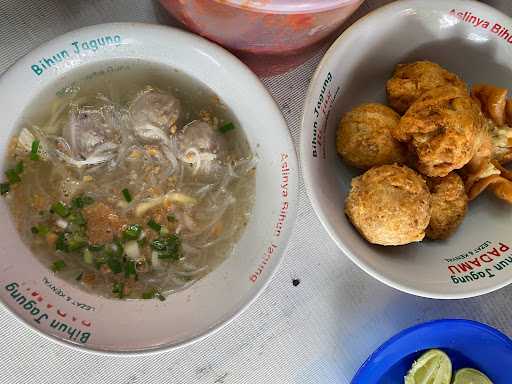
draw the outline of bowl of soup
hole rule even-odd
[[[245,66],[225,50],[197,36],[170,28],[143,24],[121,23],[93,26],[65,34],[41,46],[17,62],[0,78],[3,127],[0,143],[3,173],[1,185],[2,244],[1,298],[5,305],[28,325],[53,339],[90,350],[110,352],[142,352],[179,346],[202,337],[224,325],[258,296],[276,269],[283,254],[295,216],[297,197],[297,161],[285,121],[273,100],[259,80]]]
[[[510,18],[488,5],[472,1],[425,1],[407,0],[394,2],[374,11],[345,31],[327,52],[314,75],[306,98],[302,123],[301,159],[306,189],[321,222],[342,251],[368,274],[392,287],[416,295],[434,298],[453,299],[482,295],[512,283],[512,244],[509,227],[512,210],[510,198],[502,191],[512,185],[508,169],[512,121],[504,113],[512,104]],[[491,97],[482,98],[482,89]],[[481,167],[476,162],[481,154]],[[501,111],[501,121],[496,118]]]

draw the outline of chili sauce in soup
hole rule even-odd
[[[254,201],[256,163],[243,131],[232,114],[208,88],[183,73],[133,61],[125,71],[108,73],[86,81],[80,81],[65,90],[64,96],[53,98],[52,103],[23,123],[9,146],[4,182],[0,187],[21,237],[37,258],[65,280],[91,292],[107,297],[142,299],[165,299],[166,295],[188,286],[208,273],[230,254],[250,216]]]

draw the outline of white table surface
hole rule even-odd
[[[178,384],[201,383],[221,384],[284,383],[316,384],[331,383],[349,383],[357,368],[378,345],[403,328],[427,320],[450,317],[473,319],[493,325],[512,337],[512,319],[511,310],[512,286],[482,297],[457,301],[441,301],[420,298],[398,292],[372,279],[350,262],[329,238],[314,213],[301,182],[300,191],[301,199],[296,226],[282,266],[266,290],[252,306],[227,326],[206,339],[184,348],[156,355],[123,357],[104,356],[77,351],[49,341],[25,326],[4,308],[0,307],[0,383],[37,383],[66,384],[75,383],[146,384],[167,383]],[[88,25],[112,21],[141,21],[166,24],[169,20],[157,2],[142,0],[0,0],[0,74],[21,56],[40,44],[67,31]],[[301,106],[308,83],[320,57],[320,53],[303,66],[287,74],[263,80],[284,112],[295,143],[299,140]],[[485,1],[512,16],[512,0],[490,0]],[[358,13],[358,17],[389,0],[368,0]],[[298,286],[292,286],[292,279],[301,279]]]

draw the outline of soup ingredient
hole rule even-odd
[[[475,369],[469,368],[464,368],[457,371],[455,375],[453,384],[493,384],[491,380],[483,373]]]
[[[389,105],[400,114],[404,114],[411,105],[421,96],[425,93],[437,87],[448,86],[453,86],[459,88],[462,92],[467,93],[466,84],[457,75],[430,61],[419,61],[411,63],[397,65],[391,79],[389,79],[386,86]]]
[[[452,366],[450,358],[442,351],[437,349],[432,349],[421,355],[419,359],[414,362],[406,377],[404,379],[404,384],[450,384],[452,375]]]
[[[369,103],[360,105],[349,112],[342,118],[337,133],[336,145],[338,152],[345,162],[355,167],[362,169],[368,169],[374,166],[405,162],[405,150],[401,143],[396,140],[391,134],[391,129],[393,129],[399,124],[400,116],[390,108],[384,105],[376,103]]]
[[[435,177],[442,177],[454,170],[461,168],[471,160],[477,151],[479,143],[477,139],[484,128],[484,120],[478,105],[463,91],[459,88],[451,86],[445,86],[432,89],[421,96],[413,103],[392,133],[397,140],[408,143],[417,159],[417,169],[426,176]]]
[[[506,121],[506,107],[507,101],[506,99],[508,91],[507,89],[484,84],[473,85],[471,94],[475,99],[479,101],[482,112],[498,126],[504,125]]]
[[[399,165],[384,165],[379,167],[374,167],[362,175],[352,180],[351,188],[345,203],[345,212],[352,223],[365,239],[374,244],[387,245],[400,245],[422,240],[431,217],[431,196],[425,181],[418,173],[408,167]]]
[[[462,222],[467,211],[468,199],[463,181],[458,174],[452,172],[445,177],[428,179],[427,181],[432,197],[432,211],[430,221],[426,231],[427,237],[435,240],[448,238],[455,232]]]

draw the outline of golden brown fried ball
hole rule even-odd
[[[451,171],[446,177],[429,179],[428,183],[432,197],[432,211],[429,225],[426,231],[427,237],[434,240],[441,239],[446,239],[454,233],[462,222],[467,211],[468,201],[464,184],[460,176]]]
[[[430,61],[420,61],[407,64],[398,64],[395,69],[393,76],[387,83],[387,89],[388,101],[391,107],[401,114],[405,113],[410,106],[414,102],[424,93],[434,88],[441,86],[451,85],[467,92],[466,84],[455,74]]]
[[[352,223],[365,239],[372,243],[382,245],[400,245],[423,240],[431,215],[431,196],[425,181],[419,174],[406,166],[393,164],[376,167],[369,170],[361,176],[352,179],[351,189],[345,203],[345,212]]]
[[[398,124],[400,117],[397,113],[390,108],[384,105],[376,103],[369,103],[360,105],[349,112],[342,118],[337,133],[337,138],[336,143],[338,152],[345,162],[355,167],[362,169],[368,169],[374,166],[395,163],[401,163],[405,161],[405,151],[403,145],[393,138],[390,131]]]
[[[454,170],[461,168],[471,160],[480,146],[479,138],[484,127],[484,118],[476,102],[459,88],[451,86],[444,86],[435,88],[425,93],[413,103],[392,133],[397,140],[409,143],[409,147],[416,158],[417,169],[426,176],[435,177],[442,177]]]

